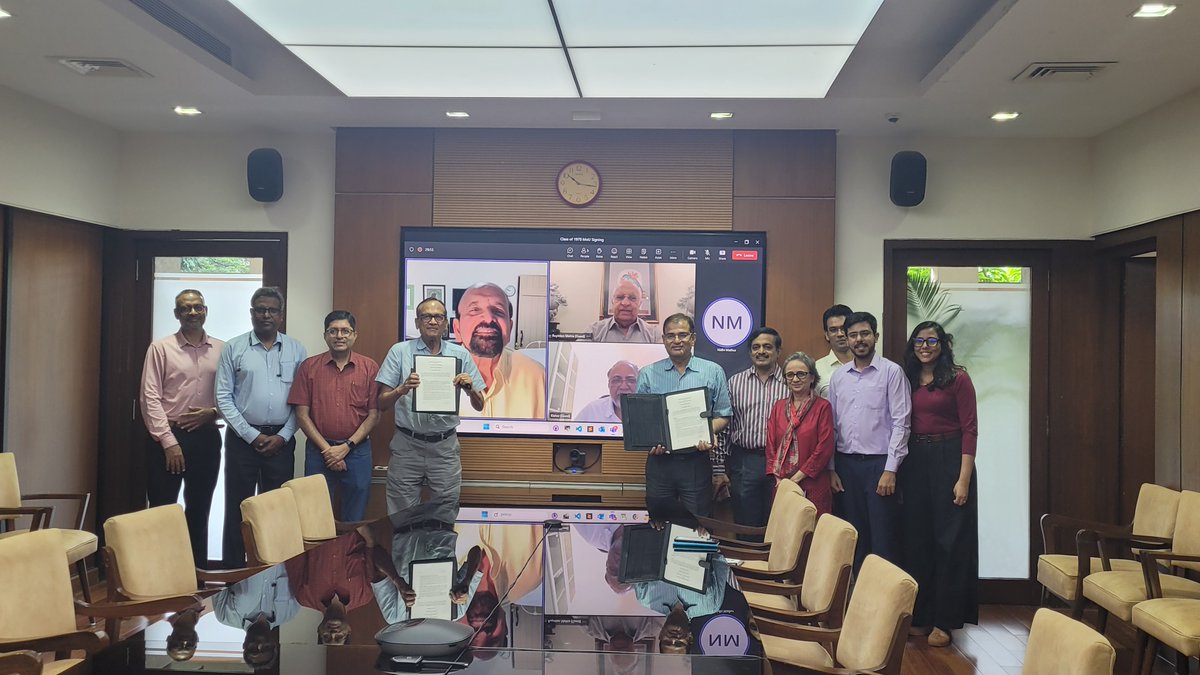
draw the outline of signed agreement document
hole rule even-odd
[[[413,369],[420,377],[420,385],[413,391],[412,408],[413,412],[440,414],[458,414],[458,391],[453,382],[454,378],[462,370],[459,358],[450,356],[415,355]]]

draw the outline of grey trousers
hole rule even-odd
[[[388,512],[393,513],[419,505],[422,482],[428,484],[433,501],[450,501],[458,505],[461,489],[461,474],[460,447],[457,435],[432,443],[416,439],[397,430],[390,444],[391,454],[388,467],[386,493]]]

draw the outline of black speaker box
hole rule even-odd
[[[258,202],[277,202],[283,194],[283,170],[282,157],[276,149],[270,148],[259,148],[250,152],[247,158],[247,182],[249,195]]]
[[[917,151],[900,151],[893,156],[891,164],[890,189],[890,199],[896,206],[911,207],[921,204],[925,196],[926,186],[927,164],[926,157]]]

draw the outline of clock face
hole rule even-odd
[[[559,193],[563,200],[573,206],[586,206],[595,200],[599,194],[601,185],[600,175],[596,168],[586,162],[576,161],[568,164],[560,170],[557,177],[556,184]]]

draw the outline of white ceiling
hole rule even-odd
[[[547,34],[547,0],[355,1],[355,6],[402,7],[403,17],[376,15],[354,44],[369,49],[353,57],[319,53],[351,41],[352,17],[340,10],[351,3],[308,0],[237,0],[248,11],[289,11],[302,17],[283,38],[295,46],[286,47],[227,0],[163,0],[232,48],[234,68],[222,63],[127,0],[0,0],[12,18],[0,20],[0,85],[122,130],[174,132],[260,131],[309,132],[340,126],[422,126],[617,128],[832,128],[848,134],[1026,137],[1091,137],[1200,87],[1200,6],[1183,0],[1172,16],[1154,20],[1129,18],[1138,3],[1125,0],[884,0],[860,37],[802,17],[804,6],[841,5],[827,0],[761,0],[732,3],[703,0],[687,3],[700,11],[670,14],[675,0],[556,0],[553,5],[563,35]],[[1034,61],[1116,61],[1088,82],[1025,82],[1012,79]],[[772,77],[771,60],[794,64],[809,43],[822,39],[843,53],[819,57],[842,68],[836,78]],[[150,73],[148,78],[80,77],[47,57],[119,57]],[[448,97],[444,73],[463,75],[482,89],[471,98]],[[729,49],[708,58],[681,57],[699,44]],[[988,120],[992,111],[1019,109],[1021,118],[1001,125]],[[475,8],[456,17],[424,12],[435,5]],[[177,105],[196,105],[206,114],[185,120],[170,112]],[[414,98],[377,98],[394,85],[413,88]],[[756,88],[766,82],[787,84],[787,90],[761,99]],[[406,63],[359,78],[366,66]],[[709,111],[734,111],[733,120],[710,121]],[[494,50],[464,49],[463,34]],[[572,121],[579,110],[599,114],[599,121]],[[468,110],[470,119],[448,120],[446,110]],[[871,1],[844,3],[867,13]],[[312,67],[296,55],[311,50]],[[887,113],[900,114],[895,125],[884,120]]]

